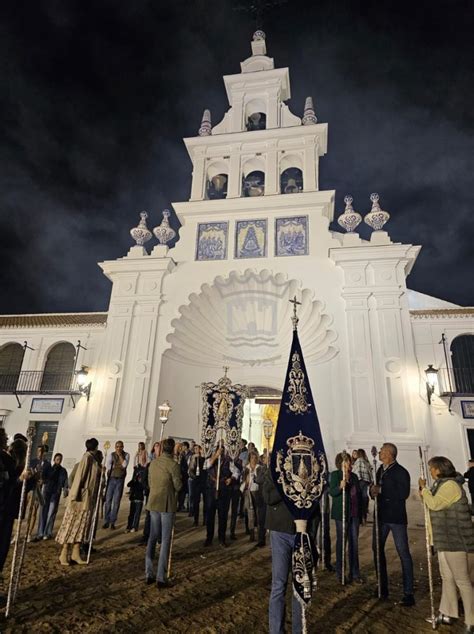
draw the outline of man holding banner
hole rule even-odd
[[[244,402],[248,394],[247,387],[239,384],[233,385],[227,374],[228,367],[224,367],[224,375],[216,384],[211,382],[201,384],[202,406],[202,445],[207,458],[206,465],[208,472],[206,491],[206,505],[207,537],[204,546],[210,546],[214,537],[215,519],[215,513],[218,512],[218,531],[219,541],[222,546],[226,546],[225,535],[233,484],[240,481],[240,470],[236,464],[240,451]]]
[[[315,574],[314,548],[307,531],[307,523],[315,512],[318,502],[327,484],[327,462],[321,432],[297,331],[298,321],[296,309],[298,303],[295,297],[291,302],[293,306],[293,337],[271,459],[271,475],[274,483],[295,524],[295,536],[288,538],[288,548],[292,547],[292,571],[294,596],[301,607],[301,627],[298,622],[297,610],[293,624],[293,632],[306,632],[306,608],[310,603],[313,589],[316,585]],[[271,632],[282,632],[281,625],[272,626],[272,616],[270,613],[270,622]],[[272,560],[280,557],[276,540],[276,549],[272,554]]]

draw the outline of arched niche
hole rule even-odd
[[[75,366],[76,348],[69,342],[61,342],[52,346],[49,351],[46,358],[40,390],[43,392],[58,392],[70,390],[72,386]]]
[[[255,157],[245,162],[242,169],[243,176],[242,185],[242,196],[249,197],[262,196],[265,192],[265,164],[262,157]]]
[[[474,334],[464,334],[456,337],[452,342],[450,347],[455,386],[455,392],[465,394],[474,394]]]
[[[14,342],[4,345],[0,350],[0,391],[14,391],[16,388],[22,366],[24,354],[24,347],[18,343]]]
[[[256,98],[247,102],[245,109],[245,127],[247,131],[266,130],[266,104],[264,100],[260,98]]]
[[[213,163],[208,167],[206,183],[206,197],[209,199],[224,199],[227,197],[228,183],[228,170],[229,172],[228,164],[224,161],[219,161],[214,163]]]

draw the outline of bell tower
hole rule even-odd
[[[193,165],[193,174],[190,201],[275,195],[286,193],[314,192],[319,190],[318,166],[319,158],[327,152],[327,124],[317,124],[311,97],[307,98],[303,119],[292,114],[285,102],[291,97],[288,68],[275,68],[273,59],[267,56],[265,34],[260,29],[254,33],[251,45],[252,55],[241,63],[241,73],[224,76],[224,83],[230,107],[220,123],[212,127],[210,112],[205,109],[197,137],[189,138],[184,140]]]

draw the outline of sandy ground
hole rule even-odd
[[[89,566],[60,567],[58,560],[59,547],[53,540],[28,545],[21,585],[11,617],[5,622],[4,611],[0,610],[0,633],[42,632],[47,633],[97,632],[170,633],[268,633],[267,616],[271,574],[270,548],[257,549],[245,536],[243,522],[238,523],[238,540],[225,549],[217,545],[207,549],[202,547],[205,536],[203,527],[193,528],[189,517],[178,513],[173,552],[172,573],[176,581],[175,587],[163,590],[144,584],[144,561],[145,547],[139,544],[140,534],[124,534],[128,502],[125,497],[116,531],[99,529],[96,552]],[[410,500],[410,546],[414,557],[417,605],[413,608],[402,608],[394,604],[402,595],[400,564],[390,537],[387,548],[391,593],[390,601],[380,602],[372,597],[376,583],[371,554],[371,524],[361,528],[360,541],[361,572],[366,579],[366,585],[339,586],[334,573],[318,572],[318,588],[308,612],[308,633],[367,632],[371,633],[402,632],[419,633],[433,631],[425,619],[430,614],[424,531],[419,503]],[[434,560],[435,606],[439,603],[440,581],[437,563]],[[438,632],[463,632],[462,623],[451,627],[443,626]]]

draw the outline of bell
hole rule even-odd
[[[249,182],[251,183],[246,183],[246,187],[248,192],[248,196],[253,197],[259,196],[263,196],[264,194],[264,185],[263,183],[255,182]]]
[[[258,128],[259,126],[260,121],[261,117],[261,114],[257,112],[250,115],[249,119],[255,128]]]
[[[289,178],[286,186],[284,189],[284,193],[287,194],[298,193],[299,189],[294,178]]]
[[[227,176],[223,174],[218,174],[211,179],[211,182],[214,188],[217,192],[221,192],[223,189],[227,181]]]

